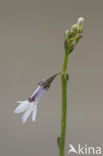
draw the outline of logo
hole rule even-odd
[[[86,144],[83,146],[82,147],[79,143],[77,146],[77,148],[76,148],[71,144],[70,143],[69,148],[68,154],[73,153],[80,155],[86,155],[84,154],[93,155],[98,155],[98,156],[102,154],[102,148],[98,146],[97,147],[89,146]]]

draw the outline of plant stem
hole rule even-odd
[[[65,75],[66,72],[68,60],[68,52],[65,52],[64,63],[63,62],[62,73],[64,73]]]
[[[65,54],[62,70],[61,77],[62,93],[62,104],[61,125],[61,136],[59,137],[58,138],[59,151],[59,156],[64,156],[65,147],[65,143],[66,129],[66,125],[67,109],[67,86],[68,78],[69,78],[66,72],[67,69],[68,59],[69,54],[71,53],[79,41],[82,36],[83,29],[84,19],[83,17],[80,17],[77,22],[77,24],[72,26],[70,31],[67,30],[65,33],[64,39],[65,38],[64,42]]]
[[[68,60],[68,54],[69,53],[65,52],[64,62],[63,65],[61,77],[62,89],[62,110],[61,125],[61,133],[59,145],[59,156],[64,156],[64,152],[65,142],[66,128],[66,121],[67,107],[67,81],[68,81],[66,73],[67,66]]]

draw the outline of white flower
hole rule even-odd
[[[22,121],[24,124],[32,112],[32,121],[35,121],[36,120],[37,106],[37,105],[43,94],[50,86],[50,85],[53,80],[59,73],[58,73],[56,74],[55,74],[45,80],[41,81],[39,84],[39,85],[35,91],[32,96],[31,96],[25,101],[20,101],[16,102],[20,104],[19,105],[15,110],[14,113],[18,113],[25,112],[23,116],[22,117]]]
[[[27,98],[29,99],[25,101],[18,101],[17,103],[21,104],[16,108],[14,112],[16,113],[20,113],[25,111],[25,112],[22,118],[22,121],[24,124],[32,112],[32,121],[35,121],[36,120],[37,106],[37,105],[39,101],[46,89],[42,86],[38,86],[38,87],[31,97]]]

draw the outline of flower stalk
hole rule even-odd
[[[77,22],[77,24],[73,25],[71,29],[71,32],[67,31],[65,33],[65,39],[64,43],[65,53],[63,65],[62,70],[61,78],[62,94],[62,104],[61,121],[61,136],[59,138],[59,143],[58,141],[59,147],[59,156],[64,156],[65,146],[65,142],[66,130],[66,126],[67,110],[67,85],[69,77],[68,76],[67,72],[68,58],[69,55],[73,50],[79,41],[82,36],[83,28],[84,18],[80,17]]]

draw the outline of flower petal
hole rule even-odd
[[[35,121],[36,119],[37,107],[37,105],[34,105],[34,107],[32,117],[32,121]]]
[[[32,101],[37,101],[37,104],[45,91],[44,87],[42,86],[38,86],[37,88],[31,97],[31,98],[35,100]]]
[[[27,109],[27,110],[22,117],[22,121],[24,124],[30,115],[32,110],[31,109]]]
[[[29,101],[24,101],[20,102],[20,101],[17,103],[22,103],[15,109],[14,113],[20,113],[26,110],[28,102]]]

